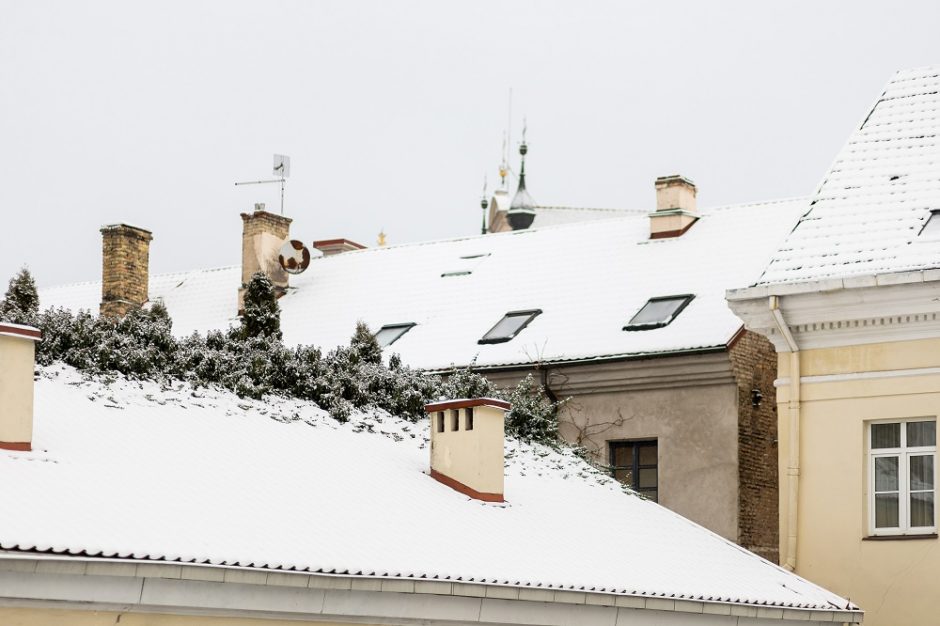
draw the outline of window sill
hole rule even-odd
[[[880,541],[903,540],[911,540],[938,539],[938,533],[930,533],[928,534],[913,534],[881,535],[872,535],[861,538],[866,541]]]

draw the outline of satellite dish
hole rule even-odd
[[[290,157],[288,156],[275,154],[273,160],[273,175],[282,178],[288,178],[290,174]]]
[[[309,265],[311,257],[310,252],[302,242],[297,240],[291,240],[284,243],[280,249],[278,259],[281,266],[288,274],[300,274],[304,272]]]

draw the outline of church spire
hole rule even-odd
[[[528,149],[525,137],[527,128],[523,126],[522,139],[519,149],[521,157],[521,165],[518,188],[507,213],[507,218],[513,230],[520,230],[529,228],[534,220],[535,216],[535,203],[525,187],[525,160]]]

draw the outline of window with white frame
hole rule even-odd
[[[935,486],[936,482],[936,419],[910,419],[890,422],[874,422],[869,425],[869,512],[871,535],[931,534],[936,532]]]

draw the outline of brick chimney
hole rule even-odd
[[[243,225],[241,286],[238,296],[238,307],[240,312],[243,307],[243,296],[248,283],[256,272],[263,271],[281,294],[288,287],[288,275],[279,264],[278,257],[280,248],[289,238],[289,230],[292,219],[265,211],[264,204],[256,204],[254,212],[241,214]]]
[[[151,232],[140,228],[124,224],[102,226],[102,300],[100,304],[100,314],[106,316],[123,316],[131,310],[142,307],[149,299],[149,245],[153,238]]]
[[[696,207],[696,186],[691,180],[679,175],[673,175],[657,178],[655,184],[657,204],[655,212],[650,214],[651,239],[667,238],[680,236],[690,228],[699,217]]]
[[[431,463],[430,474],[433,478],[459,492],[476,499],[491,502],[504,502],[504,415],[510,408],[510,404],[501,400],[482,398],[454,400],[427,404],[425,408],[431,423]]]
[[[33,327],[7,323],[0,323],[0,449],[27,451],[31,450],[33,423],[34,371],[35,359],[35,342],[41,338],[41,332]]]
[[[366,246],[344,238],[334,239],[315,241],[313,243],[314,248],[322,252],[324,256],[329,256],[355,250],[366,249]]]

